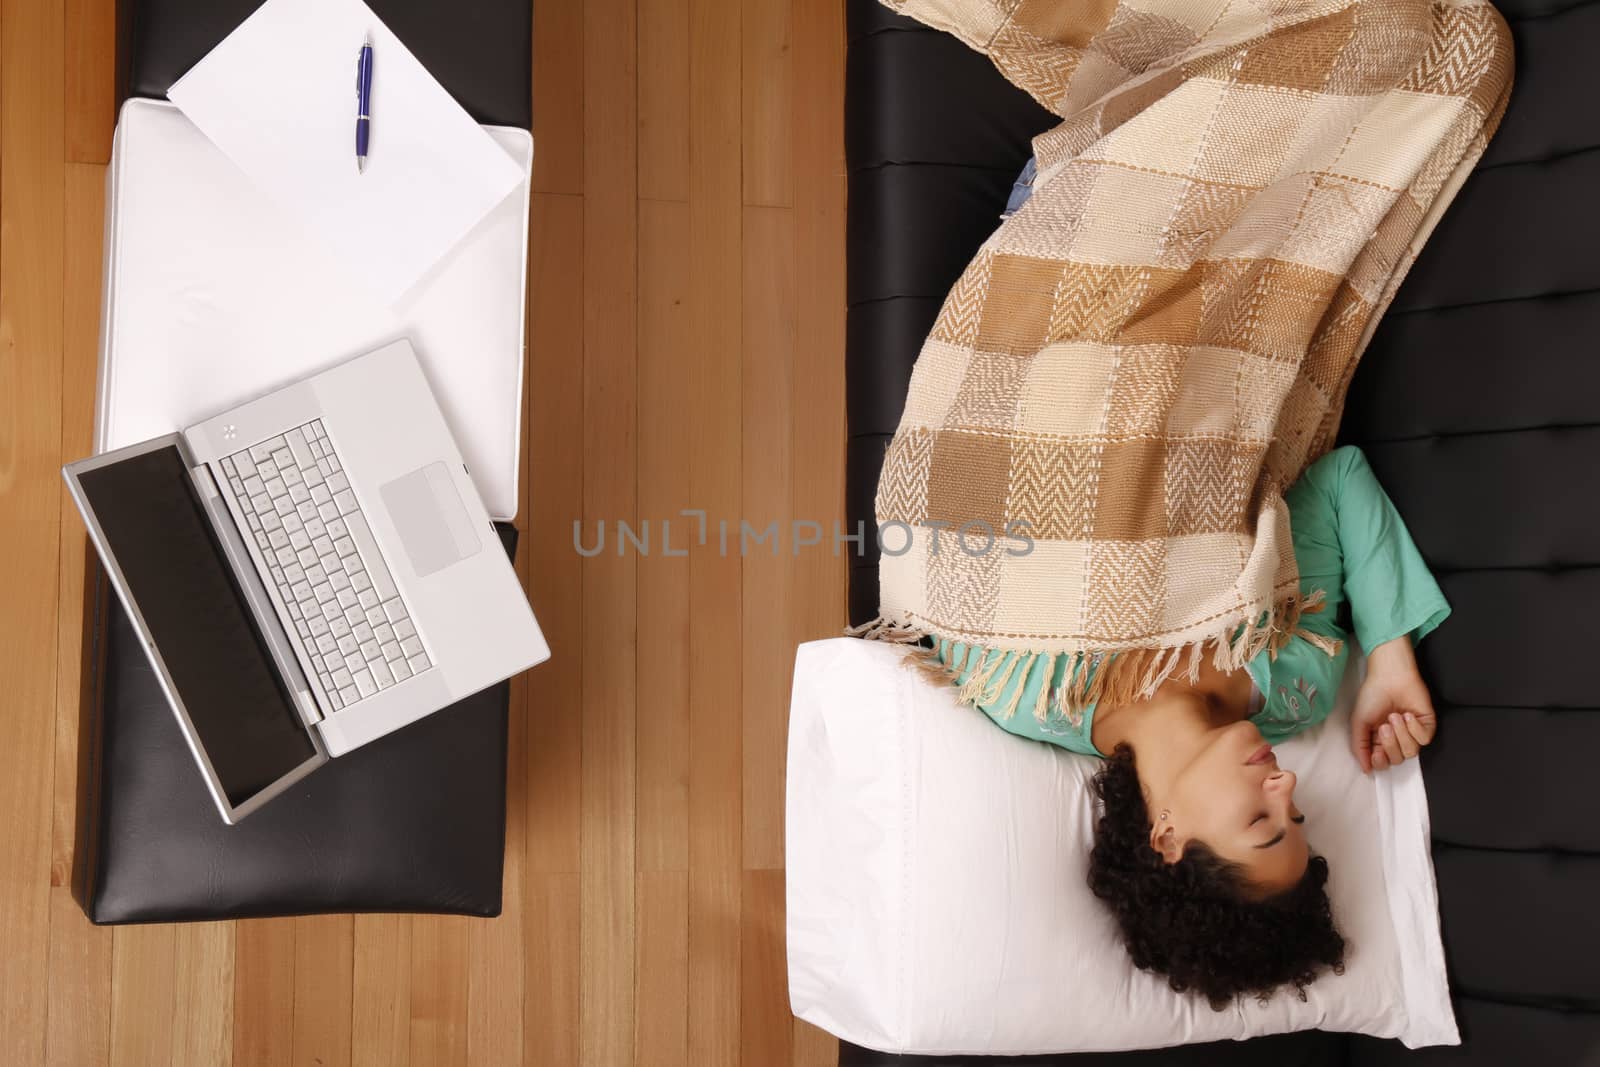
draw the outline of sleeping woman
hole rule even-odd
[[[1325,611],[1301,617],[1301,626],[1339,644],[1333,657],[1298,635],[1271,657],[1265,651],[1231,674],[1204,666],[1197,681],[1171,677],[1149,698],[1116,706],[1089,706],[1074,724],[1050,696],[1045,721],[999,709],[1031,706],[1046,678],[1042,668],[1013,679],[997,698],[977,704],[1007,731],[1106,760],[1093,784],[1104,809],[1096,827],[1089,869],[1090,888],[1113,912],[1135,965],[1166,975],[1175,990],[1195,990],[1219,1007],[1241,993],[1264,996],[1285,983],[1302,990],[1323,968],[1341,968],[1344,942],[1334,925],[1325,888],[1329,865],[1309,848],[1317,813],[1302,811],[1295,802],[1296,775],[1279,766],[1272,746],[1321,722],[1330,711],[1350,656],[1346,637],[1353,631],[1367,653],[1367,669],[1351,716],[1351,750],[1365,771],[1381,770],[1413,757],[1435,737],[1436,717],[1412,650],[1451,610],[1360,449],[1346,445],[1313,462],[1286,494],[1302,592],[1325,591]],[[957,666],[967,649],[940,639],[940,659]],[[1062,683],[1062,661],[1056,661],[1052,692]]]
[[[1344,957],[1326,893],[1327,863],[1309,849],[1319,814],[1296,806],[1294,774],[1278,766],[1271,746],[1328,716],[1356,637],[1369,658],[1351,722],[1354,755],[1369,772],[1415,757],[1437,726],[1412,650],[1450,611],[1360,451],[1333,448],[1351,378],[1382,313],[1501,122],[1511,90],[1513,50],[1506,21],[1484,0],[1330,0],[1316,3],[1066,2],[1059,0],[884,0],[897,11],[955,35],[1061,121],[1038,135],[1009,214],[953,282],[914,365],[902,418],[886,450],[874,508],[880,531],[897,526],[906,544],[881,552],[877,617],[847,633],[921,646],[903,661],[939,679],[1010,731],[1104,759],[1089,884],[1115,915],[1134,962],[1224,1009],[1237,996],[1305,986]],[[969,530],[1005,531],[1005,552],[969,548]]]

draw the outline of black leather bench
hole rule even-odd
[[[355,911],[447,912],[491,916],[500,912],[504,845],[506,749],[509,684],[502,683],[330,763],[233,828],[221,821],[121,605],[100,581],[91,623],[95,640],[83,731],[73,889],[88,916],[97,923],[148,922]],[[445,5],[419,0],[371,0],[372,7],[480,123],[530,126],[531,6],[518,0],[473,0]],[[119,14],[122,94],[163,98],[168,86],[258,6],[259,0],[125,0]],[[516,547],[516,529],[501,523],[498,529],[508,554]]]
[[[1600,748],[1600,701],[1590,677],[1600,580],[1600,298],[1600,216],[1593,193],[1600,185],[1600,72],[1590,60],[1600,41],[1600,0],[1497,0],[1516,38],[1516,85],[1502,129],[1416,263],[1363,358],[1350,392],[1340,442],[1362,445],[1456,610],[1419,653],[1444,718],[1438,741],[1424,753],[1446,953],[1463,1046],[1410,1052],[1396,1043],[1321,1032],[1138,1053],[999,1058],[1029,1064],[1274,1065],[1429,1063],[1542,1067],[1600,1063],[1600,927],[1591,910],[1600,893],[1600,782],[1590,763]],[[874,0],[848,0],[847,158],[849,170],[848,299],[849,519],[869,522],[882,453],[899,419],[913,362],[946,292],[997,219],[1035,135],[1057,121],[956,40],[889,12]],[[843,1044],[841,1067],[899,1063],[993,1065],[995,1057],[896,1057]],[[876,557],[851,570],[851,622],[876,614]]]

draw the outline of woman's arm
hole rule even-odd
[[[1296,553],[1303,562],[1303,581],[1308,569],[1338,587],[1338,600],[1348,605],[1353,630],[1367,654],[1367,675],[1351,716],[1352,748],[1364,770],[1379,769],[1414,756],[1436,733],[1436,715],[1417,667],[1412,647],[1446,619],[1451,610],[1398,513],[1359,449],[1348,446],[1333,451],[1312,465],[1286,495],[1294,518]]]

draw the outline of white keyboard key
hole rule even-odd
[[[363,620],[355,624],[352,631],[358,642],[364,644],[372,641],[372,631],[370,625]]]
[[[346,704],[355,703],[362,695],[354,684],[339,690],[339,694]]]
[[[349,489],[349,484],[345,475],[341,472],[331,475],[327,480],[327,484],[330,490],[336,494],[345,491]]]
[[[326,618],[320,614],[312,618],[309,623],[309,635],[315,637],[320,637],[324,635],[330,635],[330,627]]]
[[[330,500],[326,503],[317,506],[315,510],[317,515],[327,522],[340,517],[339,508]]]
[[[377,691],[377,685],[371,673],[365,669],[354,673],[356,688],[362,697],[370,696]]]
[[[296,428],[289,431],[283,436],[297,464],[301,467],[312,465],[313,459],[307,446],[306,439],[301,429]]]
[[[328,691],[328,698],[336,710],[343,710],[344,702],[338,691]]]
[[[238,476],[242,478],[248,478],[255,475],[255,463],[248,452],[241,452],[231,458]]]
[[[337,641],[333,638],[331,634],[325,633],[317,637],[316,644],[317,649],[325,654],[335,651],[337,648]]]
[[[337,639],[337,647],[342,655],[347,656],[353,656],[359,651],[359,643],[351,633],[347,630],[345,634]]]
[[[373,607],[368,609],[366,618],[370,626],[376,627],[385,623],[386,618],[381,608],[377,607]]]
[[[348,489],[335,493],[333,501],[340,515],[346,518],[348,525],[352,525],[349,516],[357,511],[358,505],[352,491]]]
[[[394,683],[394,677],[387,665],[380,659],[370,663],[369,669],[381,689],[391,687]]]
[[[401,647],[404,654],[409,658],[415,657],[419,653],[423,651],[420,640],[416,636],[412,636],[402,640]]]
[[[331,502],[332,498],[332,494],[324,481],[324,483],[310,485],[310,498],[319,506]]]
[[[364,618],[364,610],[360,607],[357,596],[353,589],[345,588],[337,591],[337,598],[341,608],[354,610]]]
[[[357,598],[360,605],[364,611],[369,611],[378,606],[379,601],[376,593],[373,589],[369,588],[359,592]]]
[[[342,689],[353,684],[353,678],[350,671],[346,668],[342,666],[333,671],[331,677],[333,685],[338,689]]]
[[[265,492],[265,487],[263,481],[258,477],[252,476],[242,481],[243,493],[248,496],[253,497]]]
[[[350,634],[351,630],[349,623],[343,618],[342,607],[336,617],[330,620],[330,629],[338,638]]]
[[[342,569],[329,574],[329,579],[330,583],[336,591],[348,588],[351,584],[351,580]]]
[[[406,660],[402,659],[395,659],[388,664],[397,682],[402,681],[410,677],[412,672],[410,667]]]
[[[289,538],[289,542],[297,552],[309,547],[311,542],[309,537],[303,529],[295,529],[290,532]]]
[[[373,626],[374,638],[383,646],[394,646],[397,651],[392,655],[385,651],[385,659],[393,659],[398,653],[398,640],[394,635],[392,627],[387,623]]]
[[[294,459],[290,452],[285,447],[272,454],[271,461],[281,470],[294,464]]]
[[[347,527],[341,518],[336,518],[327,522],[327,529],[330,537],[335,538],[336,544],[339,539],[347,537]],[[341,551],[341,555],[346,554]]]
[[[407,662],[413,674],[418,674],[432,666],[424,653],[420,653],[410,658]]]
[[[398,638],[403,639],[414,636],[415,632],[413,623],[408,618],[397,621],[393,624],[395,632]]]
[[[297,483],[288,486],[287,492],[291,500],[298,505],[311,499],[311,494],[307,488],[303,483]]]
[[[382,606],[390,622],[397,622],[408,617],[407,613],[401,600],[397,597],[384,602]]]
[[[352,539],[356,544],[366,569],[380,600],[388,600],[398,593],[365,519],[358,511],[344,517]]]
[[[276,498],[283,495],[287,492],[287,488],[280,478],[273,478],[264,482],[264,490],[270,498]]]

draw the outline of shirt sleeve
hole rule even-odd
[[[1363,649],[1369,651],[1386,642],[1408,634],[1415,645],[1436,628],[1451,610],[1398,513],[1359,448],[1344,445],[1314,462],[1284,496],[1290,509],[1295,548],[1304,587],[1325,583],[1333,610],[1348,603],[1351,626]]]

